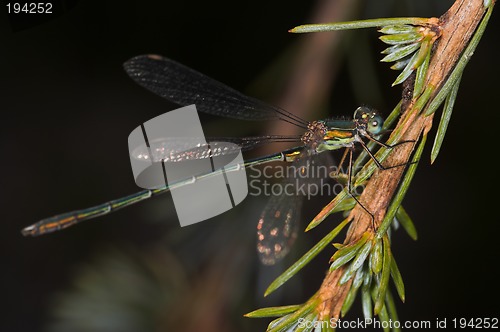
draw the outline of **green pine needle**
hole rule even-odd
[[[379,61],[384,62],[392,62],[400,60],[408,56],[414,52],[420,47],[420,43],[412,43],[412,44],[401,46],[398,45],[398,47],[393,49],[392,47],[390,51],[388,50],[390,49],[385,49],[388,51],[386,56]]]
[[[289,314],[298,310],[301,306],[302,305],[290,305],[286,306],[272,307],[258,309],[249,313],[248,313],[243,316],[250,318],[255,318],[276,317],[280,317]]]
[[[412,179],[415,173],[419,161],[424,148],[427,136],[423,135],[420,143],[409,167],[396,194],[395,195],[379,228],[377,231],[377,238],[382,238],[386,232],[395,216],[397,211],[400,206],[403,199],[408,189]]]
[[[374,312],[376,315],[380,315],[383,308],[385,299],[386,291],[388,286],[391,268],[392,255],[391,253],[390,244],[387,234],[383,238],[383,265],[381,273],[380,282],[377,290],[374,307]]]
[[[450,121],[454,105],[458,92],[459,87],[461,78],[461,75],[459,75],[454,85],[446,99],[442,114],[433,145],[431,153],[431,163],[434,163],[439,153],[442,143],[444,139],[449,122]]]
[[[411,218],[403,207],[404,206],[400,205],[397,211],[395,216],[397,220],[410,237],[412,239],[416,241],[418,237],[417,231],[415,226]]]
[[[403,303],[405,302],[405,288],[404,283],[396,262],[392,256],[390,271],[390,272],[397,291],[400,298]]]
[[[343,221],[321,240],[290,267],[271,283],[264,293],[264,296],[267,296],[273,292],[291,278],[313,259],[315,257],[329,244],[333,241],[333,240],[340,232],[350,221],[349,219],[346,219]]]
[[[465,67],[472,56],[485,30],[489,20],[493,8],[489,6],[484,17],[475,32],[474,35],[467,46],[449,77],[444,84],[437,94],[432,100],[427,107],[425,114],[427,116],[435,112],[449,94],[455,85],[457,81],[461,76]]]
[[[334,271],[348,262],[356,256],[358,252],[365,243],[372,237],[372,233],[368,231],[362,235],[360,239],[355,242],[344,247],[336,252],[332,257],[331,261],[333,262],[330,267],[330,271]]]
[[[385,18],[362,20],[342,22],[338,22],[322,24],[313,24],[301,25],[289,30],[289,32],[294,33],[299,33],[322,32],[344,30],[358,29],[363,28],[379,28],[384,26],[395,25],[402,25],[406,24],[417,25],[425,25],[429,23],[429,18],[410,18]]]

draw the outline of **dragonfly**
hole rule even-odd
[[[245,137],[219,137],[215,139],[208,138],[209,151],[207,156],[206,144],[186,152],[166,151],[172,162],[184,160],[188,156],[196,158],[216,157],[229,152],[215,147],[216,142],[223,141],[234,143],[244,152],[263,145],[278,142],[298,143],[295,147],[275,153],[247,160],[241,165],[234,166],[250,167],[278,161],[289,163],[302,164],[302,171],[306,166],[310,156],[345,148],[345,152],[340,163],[343,163],[348,152],[350,156],[347,178],[348,193],[367,213],[371,214],[358,200],[352,190],[352,154],[356,145],[360,145],[368,155],[380,169],[386,169],[375,157],[364,141],[371,141],[386,148],[392,148],[396,145],[387,145],[376,138],[383,133],[383,119],[377,111],[366,106],[357,107],[351,119],[331,119],[307,121],[281,108],[269,105],[255,98],[248,96],[173,60],[157,55],[141,55],[128,60],[124,65],[125,71],[136,83],[157,95],[182,106],[195,104],[198,111],[213,115],[240,120],[257,121],[279,120],[295,125],[303,130],[303,135],[269,135]],[[259,219],[257,227],[257,250],[263,263],[271,265],[286,255],[295,237],[295,227],[299,218],[300,203],[291,199],[286,202],[286,195],[271,197]],[[148,189],[92,207],[73,211],[46,218],[21,230],[24,236],[37,236],[61,230],[84,221],[106,215],[113,212],[167,192],[177,187],[187,185],[215,173],[197,175],[188,179],[154,189]],[[166,153],[160,142],[155,152]]]

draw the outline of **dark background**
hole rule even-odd
[[[260,267],[254,250],[256,221],[264,202],[253,198],[234,211],[201,224],[180,230],[168,195],[52,235],[36,238],[23,238],[19,230],[41,218],[107,201],[137,190],[130,170],[126,137],[138,124],[176,107],[135,85],[122,70],[122,63],[133,56],[148,53],[162,54],[181,62],[242,91],[246,91],[269,102],[279,102],[280,84],[286,81],[288,66],[274,78],[272,69],[290,57],[297,40],[310,37],[290,34],[286,30],[310,21],[310,14],[322,2],[300,1],[206,2],[140,1],[59,1],[51,18],[9,17],[3,3],[0,19],[1,175],[0,179],[1,205],[0,260],[1,331],[132,331],[189,330],[187,323],[200,319],[196,309],[211,308],[217,313],[217,322],[200,323],[204,331],[264,330],[268,320],[249,320],[241,315],[262,306],[303,302],[318,289],[326,270],[331,248],[269,300],[260,296],[270,281],[334,225],[340,217],[332,217],[315,232],[303,235],[292,258],[275,268]],[[429,162],[431,138],[404,205],[418,228],[419,238],[415,243],[400,230],[393,235],[393,251],[406,284],[406,304],[398,303],[400,320],[427,320],[499,316],[497,266],[499,261],[498,234],[497,153],[499,50],[497,34],[500,22],[496,11],[463,77],[454,112],[441,153],[433,166]],[[378,94],[356,88],[352,67],[357,65],[346,46],[326,107],[330,112],[303,116],[309,118],[351,114],[358,104],[370,104],[387,114],[400,98],[400,87],[389,88],[397,74],[378,62],[382,46],[375,31],[357,31],[349,36],[350,44],[369,40],[368,52],[359,60],[374,63]],[[452,2],[409,1],[378,1],[376,6],[360,2],[353,19],[395,16],[440,16]],[[253,124],[211,121],[209,130],[219,131],[219,135],[243,135],[256,132]],[[310,220],[329,198],[306,204],[304,221]],[[347,319],[361,316],[357,301]],[[203,293],[224,279],[226,284],[212,293]],[[91,325],[90,321],[109,321],[111,325]],[[135,301],[124,295],[136,291]],[[269,77],[278,82],[274,87],[265,79]],[[162,289],[172,300],[161,298]]]

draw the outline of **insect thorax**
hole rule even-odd
[[[322,142],[325,135],[328,129],[323,121],[313,121],[308,124],[307,131],[302,135],[301,140],[305,145],[308,145],[313,147],[314,148],[320,143]]]

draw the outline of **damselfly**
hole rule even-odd
[[[301,145],[281,152],[245,161],[244,168],[276,161],[281,161],[289,163],[304,159],[305,155],[317,155],[324,152],[346,148],[343,159],[349,153],[349,167],[347,183],[348,190],[354,200],[364,208],[352,192],[351,184],[352,170],[352,151],[357,143],[361,146],[379,168],[385,169],[368,148],[363,139],[369,140],[387,148],[393,148],[375,139],[382,132],[383,118],[375,111],[366,107],[357,108],[352,119],[331,119],[308,122],[280,108],[268,105],[256,99],[247,96],[225,85],[174,61],[155,55],[144,55],[132,58],[124,64],[124,68],[131,78],[140,85],[160,96],[182,106],[195,104],[198,111],[213,115],[242,120],[281,120],[292,124],[303,129],[304,133],[299,136],[284,136],[272,135],[252,137],[228,138],[217,138],[212,141],[226,141],[237,144],[243,151],[253,149],[260,145],[276,142],[297,142]],[[258,223],[258,250],[263,263],[271,264],[286,254],[293,237],[293,229],[299,217],[297,208],[299,204],[286,203],[282,197],[272,197],[264,210]],[[44,219],[22,230],[23,235],[37,236],[63,229],[83,221],[105,215],[149,198],[169,191],[174,187],[183,186],[210,175],[202,174],[173,185],[151,190],[144,190],[131,195],[89,208],[70,212]],[[210,146],[209,155],[200,152],[206,151],[207,145],[199,147],[201,151],[189,150],[190,157],[215,157],[219,154],[229,153],[225,150],[219,150],[214,146]],[[173,161],[184,159],[186,152],[166,151],[159,141],[156,153],[167,153]]]

